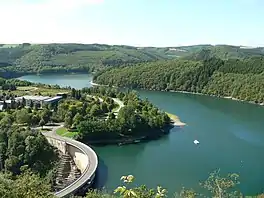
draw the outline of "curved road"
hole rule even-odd
[[[117,103],[119,106],[119,108],[114,112],[117,113],[119,112],[121,108],[125,106],[124,104],[120,99],[116,98],[112,98],[116,104]]]
[[[88,146],[87,145],[75,140],[68,138],[59,136],[56,134],[56,130],[64,126],[62,125],[54,127],[49,126],[45,128],[53,129],[51,130],[53,131],[43,133],[44,136],[59,140],[60,141],[65,141],[66,143],[75,147],[82,151],[82,152],[88,156],[88,165],[79,178],[71,184],[65,188],[60,191],[55,193],[55,196],[60,197],[66,197],[73,194],[79,189],[88,183],[88,184],[92,182],[94,178],[95,172],[97,168],[98,164],[98,161],[96,153]]]

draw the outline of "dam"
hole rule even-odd
[[[69,162],[74,161],[70,163],[74,170],[75,178],[70,184],[64,187],[58,191],[53,194],[58,197],[64,198],[70,197],[70,196],[80,192],[85,192],[89,188],[90,188],[93,183],[98,164],[98,159],[96,153],[87,145],[75,140],[68,138],[59,136],[54,133],[43,133],[43,134],[51,145],[57,148],[63,157],[62,161],[63,160],[69,160]],[[60,127],[56,127],[52,130],[53,132]],[[63,174],[63,167],[60,174]]]

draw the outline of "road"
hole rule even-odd
[[[120,111],[121,108],[125,106],[124,104],[120,99],[116,98],[110,98],[114,100],[114,102],[118,104],[119,105],[118,109],[117,109],[112,112],[116,115],[114,116],[117,116],[119,111]],[[94,98],[94,99],[98,98],[100,102],[103,102],[103,99],[99,97],[91,95],[87,95],[87,97]],[[109,115],[107,115],[106,120],[108,119]]]
[[[117,103],[119,106],[120,107],[116,110],[115,111],[114,113],[118,113],[119,112],[121,108],[125,106],[124,104],[120,99],[116,98],[112,98],[116,104]]]
[[[114,113],[118,113],[119,112],[121,108],[125,106],[124,104],[120,99],[116,98],[110,98],[114,100],[114,102],[118,104],[119,106],[119,108],[118,109],[114,111]],[[90,97],[95,99],[98,98],[100,102],[103,102],[103,99],[99,97],[91,95],[87,95],[87,97]]]

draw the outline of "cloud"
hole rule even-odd
[[[103,0],[39,0],[41,1],[30,0],[24,1],[26,0],[0,0],[1,11],[0,14],[0,22],[1,26],[0,37],[0,43],[10,43],[33,42],[55,42],[61,40],[67,40],[62,38],[68,33],[69,35],[70,23],[68,28],[66,19],[78,13],[78,9],[82,8],[86,6],[90,6],[99,4],[103,3]]]

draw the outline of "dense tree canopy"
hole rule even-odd
[[[8,77],[17,76],[24,74],[33,73],[69,72],[67,71],[76,72],[89,72],[112,65],[120,65],[130,63],[135,63],[148,61],[152,61],[166,58],[157,53],[144,50],[139,50],[135,47],[123,46],[117,46],[93,44],[83,45],[85,44],[57,44],[35,45],[27,45],[19,45],[15,47],[0,47],[0,76]]]
[[[2,168],[6,171],[8,171],[15,175],[19,175],[24,168],[29,169],[36,173],[41,174],[39,175],[44,176],[52,169],[57,157],[57,155],[53,147],[48,143],[46,139],[41,133],[32,131],[32,130],[17,126],[14,122],[15,120],[13,116],[7,113],[0,121],[0,151]],[[21,117],[19,120],[23,121]]]
[[[58,106],[57,111],[55,111],[53,116],[57,121],[65,122],[65,126],[69,129],[76,128],[78,133],[76,138],[83,141],[100,141],[127,140],[135,138],[149,137],[150,138],[157,137],[165,133],[164,129],[170,125],[170,119],[165,112],[162,112],[152,105],[149,101],[140,99],[135,92],[128,92],[126,93],[120,92],[115,89],[101,87],[99,88],[85,88],[80,92],[76,90],[72,89],[71,97],[61,102]],[[121,108],[119,105],[115,103],[113,99],[116,99],[124,102],[125,106]]]
[[[29,172],[26,172],[18,176],[11,178],[9,175],[0,173],[0,197],[5,198],[55,198],[55,197],[51,191],[51,186],[46,182],[48,181],[44,180],[37,175]]]
[[[230,58],[240,59],[258,56],[263,56],[264,52],[263,48],[255,48],[251,49],[243,48],[239,46],[221,45],[211,46],[213,45],[198,45],[192,46],[170,47],[159,48],[153,47],[147,47],[139,48],[130,46],[120,45],[90,44],[56,44],[30,45],[28,42],[23,44],[9,47],[5,45],[0,46],[0,76],[7,77],[9,78],[31,73],[73,72],[86,72],[97,71],[110,66],[118,66],[126,64],[133,64],[143,62],[148,62],[183,57],[187,59],[198,60],[215,57],[222,59],[232,59]]]
[[[94,79],[98,84],[113,85],[121,87],[139,88],[157,90],[167,90],[195,92],[218,96],[229,96],[243,100],[252,101],[259,103],[264,102],[264,58],[260,57],[252,57],[252,58],[241,60],[222,60],[214,58],[210,58],[202,61],[180,60],[164,61],[142,64],[137,65],[133,67],[128,67],[114,68],[106,70],[97,74]]]

